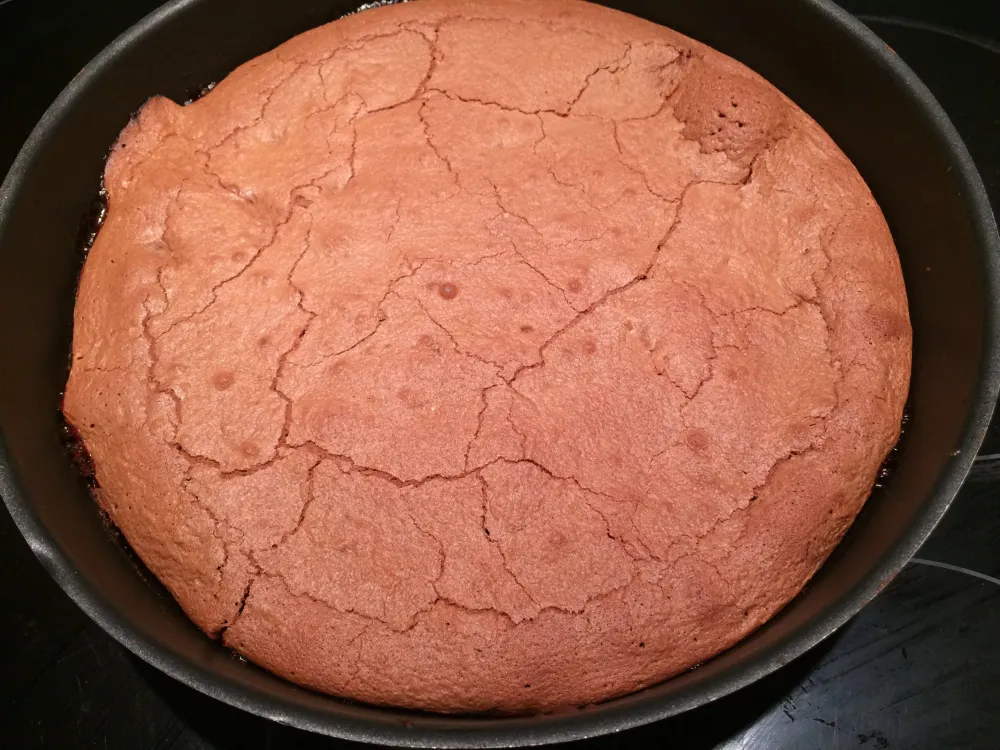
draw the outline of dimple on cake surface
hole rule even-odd
[[[306,33],[236,69],[206,96],[186,106],[153,97],[123,131],[105,168],[108,214],[84,265],[76,304],[72,364],[63,409],[94,461],[99,504],[199,628],[256,663],[301,685],[351,699],[434,711],[532,713],[603,701],[661,681],[728,648],[770,618],[797,593],[834,548],[868,497],[880,465],[897,439],[910,375],[911,331],[898,256],[885,220],[859,173],[821,128],[770,84],[732,59],[664,27],[578,0],[421,0],[364,11]]]

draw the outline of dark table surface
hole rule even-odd
[[[838,634],[774,675],[726,699],[680,717],[614,736],[573,744],[586,749],[657,747],[741,749],[894,748],[1000,748],[1000,457],[1000,431],[992,431],[971,478],[938,529],[903,573]],[[225,748],[343,748],[359,746],[303,734],[229,708],[166,677],[129,654],[88,619],[54,584],[31,553],[4,509],[0,514],[0,747],[33,747],[174,750]],[[846,0],[843,4],[886,40],[924,79],[956,123],[982,173],[995,207],[1000,207],[1000,7],[997,0]],[[157,5],[157,0],[0,0],[0,174],[4,173],[39,116],[73,75],[112,38]]]

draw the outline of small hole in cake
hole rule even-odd
[[[531,684],[530,683],[526,683],[524,686],[524,688],[529,689],[531,688]]]
[[[749,616],[749,612],[748,610],[744,610],[743,615],[744,618],[748,618]]]
[[[490,531],[486,528],[483,529],[486,536],[490,536]]]
[[[710,445],[711,440],[708,434],[705,430],[698,428],[692,428],[687,433],[685,437],[685,441],[690,448],[696,451],[705,451]]]
[[[233,373],[228,371],[221,371],[214,374],[212,381],[215,388],[221,391],[226,390],[232,386],[235,379]]]
[[[525,325],[520,326],[520,331],[523,333],[531,333],[534,331],[534,327],[530,325],[525,324]]]
[[[439,295],[446,300],[451,300],[458,296],[458,286],[450,282],[446,282],[439,285],[438,290]]]
[[[640,642],[639,644],[639,648],[645,648],[645,644],[644,642]]]

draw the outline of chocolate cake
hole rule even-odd
[[[802,588],[851,525],[898,435],[910,370],[911,334],[899,261],[886,222],[857,170],[818,125],[762,78],[729,58],[664,27],[577,0],[422,0],[358,13],[302,35],[241,67],[187,107],[153,97],[123,131],[106,165],[109,211],[80,278],[65,414],[94,459],[97,501],[203,632],[275,673],[304,686],[363,701],[439,711],[539,712],[600,701],[656,683],[719,653],[765,622]]]

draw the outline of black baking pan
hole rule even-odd
[[[353,10],[352,3],[322,0],[174,0],[122,35],[72,81],[35,128],[0,191],[0,492],[23,535],[52,576],[91,618],[135,654],[186,684],[239,708],[303,729],[363,741],[420,747],[498,747],[549,743],[609,733],[680,713],[738,689],[779,668],[835,631],[884,588],[926,538],[958,492],[985,434],[1000,384],[997,296],[1000,289],[1000,240],[983,186],[963,143],[932,95],[890,49],[856,20],[826,0],[657,0],[615,3],[616,7],[677,29],[746,63],[773,82],[822,124],[865,176],[885,214],[898,246],[909,296],[915,344],[909,422],[891,469],[835,552],[804,591],[768,624],[724,654],[689,672],[633,695],[570,713],[518,718],[437,716],[350,703],[301,689],[239,659],[198,631],[166,592],[109,530],[63,442],[60,396],[67,376],[74,291],[82,259],[80,233],[96,196],[107,150],[129,118],[151,94],[165,94],[178,101],[291,36]]]

